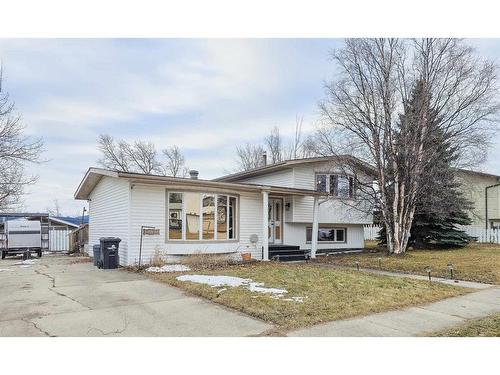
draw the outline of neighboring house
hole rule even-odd
[[[197,173],[193,173],[191,178],[179,178],[112,171],[90,167],[75,193],[75,199],[89,200],[89,247],[99,243],[99,238],[112,236],[121,238],[119,257],[121,265],[131,265],[139,262],[139,251],[143,262],[147,262],[157,251],[172,257],[200,253],[220,253],[224,254],[251,253],[253,258],[267,260],[278,255],[293,255],[293,251],[310,250],[312,257],[318,252],[337,251],[344,249],[359,249],[364,247],[363,225],[373,223],[369,205],[357,193],[353,178],[346,174],[336,158],[310,158],[279,163],[211,180],[197,179]],[[371,181],[368,168],[359,161],[359,170],[355,174]],[[353,208],[344,202],[365,206],[364,212]],[[315,230],[319,236],[311,235]]]
[[[62,218],[51,216],[46,213],[10,213],[0,213],[0,248],[5,247],[7,239],[4,233],[4,223],[7,221],[20,219],[35,220],[40,221],[42,234],[42,249],[45,251],[69,251],[70,249],[69,235],[74,229],[78,228],[78,225],[72,222]]]
[[[456,170],[457,179],[461,184],[466,198],[470,200],[473,204],[474,208],[470,214],[472,221],[471,225],[484,228],[500,228],[500,176],[481,172],[471,171],[463,169]]]

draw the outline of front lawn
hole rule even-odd
[[[341,319],[426,303],[466,293],[465,289],[453,286],[395,277],[388,277],[341,269],[328,269],[306,264],[286,264],[270,262],[261,262],[245,265],[233,265],[214,270],[189,271],[184,274],[235,276],[263,283],[269,288],[283,288],[288,291],[283,298],[274,298],[267,294],[252,292],[246,287],[214,287],[189,281],[180,281],[175,278],[181,273],[173,273],[145,274],[159,281],[181,288],[186,291],[275,324],[279,330],[284,330],[303,327],[323,322]],[[292,300],[292,297],[303,297],[303,303]]]
[[[453,337],[500,337],[500,314],[496,314],[482,319],[471,320],[464,324],[457,327],[432,334],[430,336]]]
[[[347,255],[331,256],[326,259],[322,259],[318,261],[325,261],[340,265],[355,267],[357,261],[362,268],[382,269],[388,271],[411,273],[426,275],[425,268],[430,265],[432,269],[432,276],[451,277],[447,266],[449,263],[453,264],[455,278],[462,280],[496,284],[500,284],[500,245],[474,243],[464,248],[444,250],[408,250],[404,256],[388,256],[385,249],[378,248],[373,241],[367,242],[367,249],[377,252]]]

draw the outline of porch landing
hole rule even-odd
[[[278,245],[273,245],[269,244],[269,260],[282,261],[284,262],[289,261],[295,261],[306,260],[306,255],[309,256],[309,250],[300,249],[300,246],[282,244]]]

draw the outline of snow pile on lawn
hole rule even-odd
[[[0,269],[0,273],[1,272],[14,271],[12,269]]]
[[[35,259],[30,259],[26,260],[22,260],[24,261],[14,263],[13,265],[18,265],[22,267],[31,266],[29,265],[34,265],[37,260]]]
[[[238,287],[242,286],[248,288],[252,292],[271,294],[277,296],[282,296],[287,293],[288,293],[286,289],[269,288],[264,287],[264,283],[259,283],[255,282],[251,279],[245,279],[237,277],[227,276],[198,275],[197,275],[184,275],[176,277],[178,281],[189,281],[202,284],[205,284],[215,288],[216,287],[226,286],[233,287]]]
[[[150,267],[146,269],[146,272],[160,273],[169,272],[181,272],[190,271],[190,268],[186,266],[179,264],[172,264],[170,265],[165,265],[161,267]]]

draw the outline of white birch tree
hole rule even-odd
[[[439,126],[445,136],[458,148],[459,160],[465,161],[470,154],[485,154],[492,125],[499,110],[496,74],[496,66],[491,62],[477,56],[472,48],[460,39],[428,39],[412,40],[390,39],[347,39],[345,47],[332,53],[332,57],[338,69],[337,79],[326,85],[326,98],[320,105],[324,123],[317,133],[319,152],[332,155],[352,154],[373,167],[376,177],[376,189],[372,188],[371,195],[380,209],[383,222],[387,232],[389,253],[402,254],[406,251],[418,196],[425,190],[425,172],[426,162],[431,159],[424,146],[429,132],[428,115],[432,110],[439,120]],[[417,113],[410,124],[401,122],[400,115],[405,113],[405,105],[418,81],[426,93]]]

